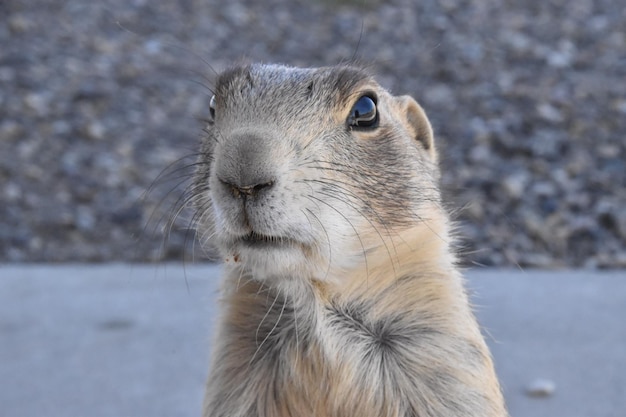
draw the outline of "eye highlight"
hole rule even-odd
[[[216,101],[215,96],[216,95],[213,95],[210,100],[209,106],[209,110],[211,122],[213,122],[215,118]]]
[[[353,106],[347,121],[348,125],[355,128],[377,128],[379,119],[377,108],[377,101],[376,96],[372,93],[367,93],[360,97]]]

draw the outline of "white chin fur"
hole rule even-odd
[[[229,249],[222,248],[221,255],[227,267],[241,268],[255,280],[273,284],[286,289],[292,285],[315,279],[322,281],[331,281],[338,278],[341,271],[346,271],[363,262],[364,253],[360,250],[352,254],[347,250],[343,250],[343,255],[339,256],[339,248],[335,248],[337,252],[337,256],[328,257],[328,247],[317,248],[305,247],[300,244],[295,244],[278,247],[248,247],[244,245],[235,245]]]
[[[226,264],[244,268],[249,271],[254,278],[261,281],[276,280],[287,280],[306,275],[313,274],[311,261],[304,254],[302,248],[295,245],[290,246],[262,248],[264,247],[246,247],[242,245],[234,250],[224,251],[223,256]]]
[[[282,245],[267,244],[248,245],[244,242],[233,241],[231,235],[241,231],[233,231],[231,225],[225,218],[221,218],[223,224],[217,229],[224,231],[218,237],[217,245],[227,267],[242,269],[254,279],[283,286],[296,281],[308,281],[313,279],[321,281],[331,281],[342,278],[343,273],[365,262],[365,248],[355,230],[366,230],[371,226],[360,214],[351,212],[352,207],[338,205],[334,210],[323,206],[317,211],[310,210],[316,215],[312,218],[286,217],[283,221],[286,230],[297,229],[301,233],[287,232],[280,230],[272,230],[276,235],[296,236],[301,242],[293,242]]]

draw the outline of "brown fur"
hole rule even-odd
[[[345,68],[303,70],[272,66],[254,66],[231,69],[218,80],[216,118],[209,126],[195,188],[200,231],[216,242],[226,261],[221,324],[215,343],[213,362],[203,407],[205,417],[392,417],[459,416],[502,417],[507,415],[488,350],[472,313],[450,246],[449,220],[439,201],[437,159],[430,124],[420,106],[409,97],[393,98],[360,70]],[[367,130],[346,130],[344,122],[354,102],[364,90],[377,92],[380,127]],[[251,250],[242,239],[250,232],[279,237]]]

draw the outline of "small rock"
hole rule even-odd
[[[139,206],[135,205],[128,207],[119,209],[111,214],[111,221],[116,224],[123,225],[129,225],[135,223],[139,223],[143,216],[143,212]]]
[[[560,110],[554,106],[548,103],[542,103],[538,105],[537,110],[540,117],[547,121],[555,123],[559,123],[564,120],[563,116]]]
[[[556,386],[554,382],[548,379],[538,378],[527,385],[525,392],[530,397],[542,398],[551,396],[555,393]]]
[[[615,108],[620,112],[626,114],[626,100],[618,100],[614,105]]]
[[[576,47],[571,41],[567,40],[561,40],[558,46],[558,50],[554,51],[549,51],[546,58],[548,65],[555,68],[565,68],[571,65],[576,53]]]
[[[626,208],[622,207],[621,208],[615,211],[614,215],[616,219],[617,232],[618,232],[622,240],[626,241]]]
[[[510,176],[506,178],[502,181],[502,186],[505,191],[509,197],[513,199],[517,199],[521,198],[523,194],[528,183],[528,176],[525,172],[521,172]]]
[[[54,134],[63,136],[68,134],[72,131],[72,126],[65,120],[57,120],[52,123],[52,130]]]
[[[601,15],[596,15],[591,18],[588,23],[589,27],[590,28],[595,32],[602,32],[606,30],[606,29],[609,25],[609,20],[607,16]]]
[[[478,163],[486,163],[492,159],[492,154],[488,146],[482,145],[476,145],[469,153],[469,158],[471,162]]]
[[[608,263],[605,267],[610,268],[626,268],[626,253],[618,253],[613,256],[612,262]]]
[[[17,138],[23,132],[23,128],[15,121],[11,120],[5,120],[0,125],[0,135],[4,140],[8,140]]]
[[[572,261],[573,265],[578,266],[584,263],[584,260],[588,258],[597,251],[597,244],[600,238],[600,230],[598,230],[597,223],[593,218],[584,216],[570,218],[567,233],[568,235],[566,240],[567,244],[567,253]]]
[[[531,189],[534,194],[540,197],[546,197],[555,195],[556,191],[556,188],[553,183],[545,181],[541,181],[534,184]]]
[[[10,83],[14,81],[15,77],[15,71],[13,68],[5,66],[1,66],[3,67],[0,67],[0,81],[3,82]]]
[[[91,209],[87,206],[82,206],[82,205],[78,207],[76,214],[75,223],[78,228],[83,231],[89,231],[93,229],[95,225],[95,218],[93,213]]]
[[[615,158],[619,157],[621,151],[619,146],[617,145],[619,144],[603,144],[598,146],[597,151],[598,155],[604,158]]]
[[[144,43],[144,48],[148,55],[155,55],[161,52],[162,48],[162,44],[160,40],[156,39],[152,39],[147,41]]]
[[[556,68],[564,68],[570,66],[572,60],[572,56],[570,54],[558,51],[554,51],[549,53],[546,59],[549,66]]]
[[[439,84],[430,88],[426,91],[424,96],[427,101],[433,104],[447,105],[454,102],[454,93],[450,87],[444,84]]]
[[[538,129],[532,137],[528,145],[528,149],[536,156],[550,161],[555,159],[559,159],[562,157],[565,144],[565,138],[555,129]]]
[[[8,26],[12,33],[19,34],[27,31],[33,27],[33,22],[23,16],[19,15],[15,15],[9,19]]]
[[[473,117],[469,123],[469,127],[473,134],[478,137],[482,138],[488,135],[489,130],[487,124],[483,118],[477,117]]]
[[[48,114],[50,105],[49,100],[44,94],[38,93],[28,93],[24,99],[24,103],[29,109],[34,111],[38,116],[44,116]]]
[[[102,123],[101,123],[97,121],[93,121],[87,125],[86,132],[88,137],[93,140],[101,140],[104,138],[105,134],[105,128]]]
[[[5,185],[4,190],[4,198],[5,198],[7,202],[13,202],[18,200],[22,195],[22,190],[19,184],[18,184],[14,182],[9,182]]]
[[[520,32],[507,32],[504,40],[516,53],[521,54],[525,53],[530,50],[533,42],[532,42],[531,38]]]
[[[232,24],[236,27],[240,27],[244,26],[248,23],[250,16],[249,12],[245,7],[240,4],[232,2],[223,9],[224,17]]]

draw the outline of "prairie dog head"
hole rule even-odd
[[[434,207],[439,210],[437,155],[434,147],[432,129],[421,107],[409,96],[393,97],[362,70],[346,66],[305,69],[273,65],[251,65],[228,69],[217,78],[214,97],[211,101],[211,118],[206,128],[194,188],[199,231],[204,244],[211,240],[229,265],[262,280],[318,279],[323,280],[339,279],[340,273],[363,263],[367,254],[382,246],[385,238],[415,227],[426,227]]]

